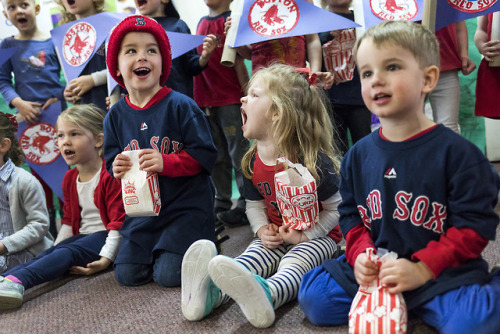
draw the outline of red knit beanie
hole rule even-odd
[[[131,15],[124,19],[114,27],[109,38],[106,54],[107,55],[106,59],[108,70],[115,81],[121,86],[125,88],[122,76],[117,76],[118,62],[118,56],[123,38],[130,32],[144,32],[152,34],[158,43],[160,52],[163,59],[162,64],[162,73],[160,77],[160,85],[163,85],[166,81],[170,73],[172,62],[170,44],[166,33],[162,26],[155,20],[141,15]]]

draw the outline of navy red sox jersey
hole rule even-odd
[[[117,154],[125,150],[136,150],[152,148],[164,154],[175,154],[184,150],[204,168],[201,172],[193,176],[173,177],[158,175],[162,208],[158,217],[127,217],[120,231],[123,236],[122,245],[115,263],[139,263],[148,264],[153,262],[153,251],[160,250],[183,254],[192,242],[202,238],[214,240],[214,218],[213,213],[214,189],[210,176],[217,154],[211,137],[209,128],[204,115],[191,98],[172,90],[166,97],[150,108],[135,110],[128,105],[125,99],[121,99],[108,113],[104,121],[104,155],[106,159],[106,167],[112,175],[112,163]]]
[[[274,175],[284,170],[282,164],[275,166],[264,165],[257,153],[252,162],[252,169],[253,171],[252,180],[245,178],[244,181],[243,195],[246,199],[255,201],[262,200],[265,202],[268,216],[270,221],[278,226],[282,226],[282,217],[276,199]],[[335,194],[338,190],[338,174],[336,173],[330,160],[326,155],[319,153],[318,166],[319,174],[321,179],[317,187],[318,198],[320,202],[320,212],[321,210],[321,201],[325,201]]]
[[[500,184],[498,175],[489,162],[476,146],[442,125],[438,126],[426,133],[404,142],[391,142],[383,139],[377,131],[359,141],[346,155],[342,163],[340,192],[343,200],[339,206],[341,230],[345,236],[353,227],[363,224],[369,231],[376,248],[385,248],[396,253],[409,260],[414,253],[427,247],[429,241],[437,241],[450,228],[470,228],[486,239],[494,240],[499,218],[494,211]],[[444,269],[438,277],[420,288],[404,294],[409,308],[421,304],[434,296],[463,285],[479,283],[485,283],[488,279],[487,264],[481,257],[467,261],[459,267]],[[346,291],[353,295],[357,290],[351,266],[345,261],[328,261],[323,265]]]

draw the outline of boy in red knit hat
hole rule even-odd
[[[168,78],[172,62],[169,40],[163,28],[153,19],[138,14],[123,19],[114,29],[109,39],[107,54],[108,69],[113,78],[128,91],[128,95],[113,106],[104,120],[104,155],[107,162],[106,167],[115,178],[121,179],[133,164],[121,151],[140,150],[139,159],[140,169],[150,173],[158,173],[159,186],[162,206],[158,216],[150,217],[126,217],[122,230],[123,240],[115,262],[115,277],[120,284],[131,286],[142,285],[153,280],[164,287],[181,285],[180,271],[183,255],[189,246],[198,239],[214,239],[214,190],[210,175],[217,155],[205,116],[192,99],[163,85]]]

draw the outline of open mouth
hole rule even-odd
[[[147,0],[138,0],[138,7],[140,7],[147,4]]]
[[[243,125],[245,125],[247,121],[247,115],[245,111],[244,111],[242,107],[240,110],[241,111],[242,121]]]
[[[389,98],[390,96],[390,95],[383,93],[378,93],[380,94],[376,94],[374,97],[374,100],[377,101],[385,98]]]
[[[75,0],[67,0],[68,5],[72,6],[73,5],[75,4]]]
[[[138,68],[133,71],[135,75],[137,75],[139,77],[143,77],[147,75],[151,72],[151,69],[143,67],[139,68]]]
[[[29,21],[25,18],[20,18],[16,21],[18,21],[18,23],[23,24],[27,23]]]
[[[63,153],[66,158],[70,158],[75,155],[75,151],[69,150],[64,150]]]

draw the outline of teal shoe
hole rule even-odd
[[[21,306],[23,301],[24,292],[24,288],[22,284],[16,283],[6,279],[6,278],[0,276],[0,309],[3,310],[15,309]]]
[[[209,262],[208,269],[209,274],[213,281],[221,291],[231,297],[240,307],[248,321],[254,326],[260,328],[266,328],[272,325],[275,320],[275,316],[274,307],[269,286],[265,279],[252,273],[246,268],[235,260],[228,257],[219,255],[215,257]]]
[[[211,259],[217,255],[216,247],[214,243],[208,240],[198,240],[190,246],[183,258],[181,273],[181,293],[182,313],[187,320],[194,321],[200,320],[212,312],[220,296],[220,291],[210,278],[208,274],[208,264]]]

